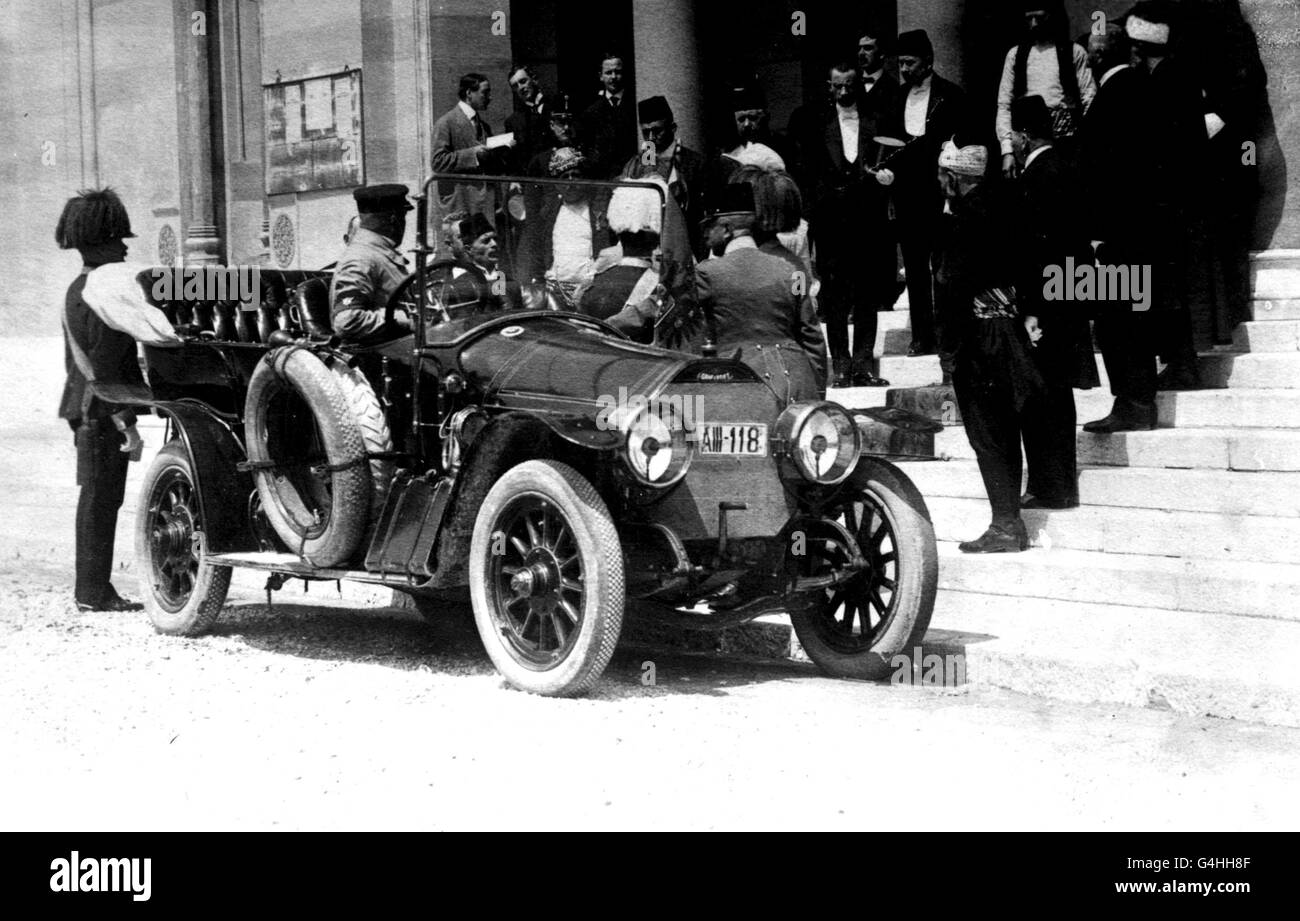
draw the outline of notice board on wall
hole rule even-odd
[[[266,144],[265,177],[267,194],[350,188],[364,184],[363,130],[360,69],[340,73],[264,85],[264,106],[266,121]]]

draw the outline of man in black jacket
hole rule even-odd
[[[1086,207],[1085,221],[1101,267],[1150,266],[1156,258],[1151,248],[1150,229],[1144,216],[1150,213],[1148,173],[1152,147],[1159,139],[1147,137],[1147,114],[1143,108],[1143,74],[1128,65],[1131,53],[1128,38],[1121,26],[1110,25],[1103,34],[1089,38],[1090,64],[1098,81],[1098,93],[1086,117],[1081,150]],[[1154,429],[1157,423],[1155,350],[1151,311],[1134,311],[1132,301],[1099,303],[1094,329],[1103,356],[1114,401],[1108,416],[1085,424],[1085,431],[1103,434]]]
[[[56,241],[62,249],[78,249],[84,262],[81,272],[68,288],[63,315],[66,379],[59,414],[74,430],[77,455],[77,482],[80,488],[76,519],[76,566],[75,601],[79,611],[139,611],[143,605],[122,599],[110,581],[118,510],[123,500],[129,459],[139,459],[142,443],[137,431],[134,407],[103,397],[108,390],[144,386],[133,337],[108,327],[81,297],[90,272],[101,265],[124,262],[127,251],[125,238],[134,237],[124,205],[111,189],[83,191],[66,203],[56,230]]]
[[[1068,509],[1079,505],[1077,478],[1077,419],[1073,389],[1089,389],[1099,384],[1085,304],[1047,299],[1044,281],[1049,271],[1065,272],[1070,265],[1092,266],[1093,254],[1081,217],[1084,210],[1073,165],[1053,145],[1053,123],[1051,111],[1041,96],[1025,96],[1011,102],[1012,149],[1019,167],[1020,212],[1028,242],[1024,281],[1018,287],[1020,309],[1030,338],[1030,354],[1045,384],[1042,395],[1027,402],[1021,417],[1021,429],[1028,466],[1028,495],[1022,499],[1022,508]]]
[[[936,165],[940,149],[966,121],[966,96],[959,87],[934,73],[934,51],[926,31],[917,30],[900,34],[896,50],[904,88],[895,107],[893,125],[907,145],[891,158],[888,166],[897,176],[893,191],[901,247],[907,279],[912,327],[911,355],[933,354],[936,345],[935,314],[932,290],[931,257],[937,225],[943,205],[943,196],[936,180]]]
[[[638,150],[637,133],[637,117],[634,97],[628,92],[623,58],[615,52],[606,52],[602,58],[600,72],[601,90],[596,100],[583,111],[579,123],[579,133],[592,161],[590,172],[591,178],[606,180],[617,177],[623,165]]]
[[[829,77],[835,108],[824,124],[819,145],[807,145],[815,192],[810,228],[817,255],[817,269],[822,282],[820,298],[827,324],[835,386],[887,386],[889,382],[874,375],[874,348],[877,330],[877,312],[892,307],[896,269],[896,246],[890,221],[887,185],[893,174],[873,171],[875,142],[885,115],[867,104],[856,64],[844,62],[831,67]],[[848,327],[852,316],[855,343],[850,353]]]

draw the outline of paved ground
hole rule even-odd
[[[82,615],[70,605],[73,487],[71,437],[55,418],[60,350],[52,340],[0,340],[0,384],[14,408],[0,420],[0,816],[0,829],[233,829],[700,828],[803,827],[855,829],[1295,829],[1299,823],[1300,731],[1144,710],[1066,705],[991,690],[898,688],[828,680],[806,667],[693,657],[642,648],[623,649],[592,697],[574,701],[542,700],[504,688],[472,634],[424,625],[409,614],[376,606],[373,594],[285,591],[268,611],[256,579],[242,576],[214,636],[185,641],[154,635],[142,616]],[[122,520],[119,586],[134,593],[127,513]],[[646,661],[655,665],[655,685],[642,684]]]

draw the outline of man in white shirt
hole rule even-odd
[[[899,35],[896,50],[904,90],[897,104],[894,122],[901,125],[906,146],[891,158],[889,166],[896,176],[893,192],[899,237],[907,279],[912,329],[911,356],[933,354],[937,343],[930,262],[937,225],[943,206],[943,197],[936,176],[940,147],[956,133],[967,117],[965,93],[957,86],[934,72],[934,50],[926,31],[916,30]]]
[[[1058,144],[1074,136],[1081,124],[1083,116],[1096,94],[1096,85],[1089,67],[1087,50],[1067,39],[1068,20],[1058,0],[1023,0],[1027,40],[1011,48],[1006,55],[999,89],[996,128],[1002,155],[1002,171],[1009,179],[1016,174],[1017,166],[1012,144],[1011,107],[1013,100],[1033,96],[1041,96],[1053,114],[1054,139]]]
[[[503,158],[488,148],[487,141],[493,132],[484,115],[491,103],[491,83],[485,75],[470,72],[461,78],[458,91],[459,102],[434,124],[432,139],[432,167],[435,172],[476,174],[495,171],[504,165]],[[496,190],[483,182],[439,183],[438,194],[443,212],[460,211],[483,214],[489,221],[495,221]]]

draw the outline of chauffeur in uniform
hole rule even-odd
[[[827,381],[826,345],[805,284],[797,284],[797,270],[787,258],[760,250],[753,233],[756,218],[753,186],[742,182],[725,185],[720,197],[720,208],[707,232],[710,245],[721,245],[724,255],[697,265],[695,301],[715,323],[718,354],[724,356],[740,349],[740,358],[766,380],[783,400],[819,399],[825,392]]]
[[[108,327],[81,297],[91,271],[101,265],[124,262],[127,250],[124,239],[134,237],[126,210],[112,189],[84,191],[66,203],[55,232],[59,247],[79,250],[84,264],[80,274],[67,291],[64,311],[65,363],[67,378],[58,413],[74,430],[77,455],[77,482],[80,488],[76,518],[75,602],[80,611],[139,611],[143,606],[120,597],[110,581],[118,511],[123,501],[129,459],[138,459],[142,443],[136,429],[133,407],[109,401],[100,395],[102,385],[143,385],[133,337]]]
[[[353,342],[362,342],[394,336],[410,329],[396,320],[392,329],[383,328],[388,298],[408,275],[406,260],[397,252],[405,233],[406,212],[413,209],[407,201],[408,187],[400,184],[384,184],[359,188],[354,191],[360,225],[339,261],[330,289],[331,318],[334,331],[342,339]]]

